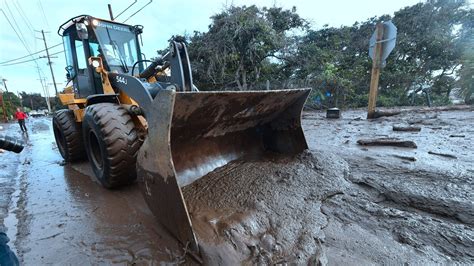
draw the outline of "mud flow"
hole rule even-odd
[[[323,113],[305,113],[303,123],[311,149],[292,158],[270,154],[260,160],[238,160],[218,169],[183,189],[204,259],[208,264],[257,263],[268,264],[281,263],[362,264],[458,262],[471,263],[474,255],[474,214],[472,189],[474,172],[472,142],[474,115],[471,109],[459,111],[440,112],[405,110],[399,116],[369,121],[363,119],[364,111],[348,111],[340,120],[326,120]],[[419,148],[367,147],[357,145],[357,139],[378,137],[395,138],[416,142]],[[393,130],[394,125],[418,126],[420,131],[398,132]],[[453,157],[440,156],[435,154],[449,154]]]
[[[260,159],[250,158],[232,161],[181,189],[183,193],[199,244],[203,263],[211,265],[246,264],[393,264],[474,263],[474,195],[474,152],[472,148],[474,115],[471,107],[458,110],[405,110],[399,115],[366,121],[364,110],[344,111],[341,119],[327,120],[323,112],[308,112],[303,114],[303,126],[310,149],[291,158],[269,153]],[[96,181],[87,162],[64,165],[55,145],[49,118],[39,118],[28,121],[29,135],[24,137],[28,144],[22,154],[1,153],[0,192],[0,218],[11,241],[9,245],[18,255],[23,265],[54,264],[122,264],[153,265],[161,263],[180,264],[197,264],[196,260],[155,219],[143,199],[138,184],[115,190],[104,189]],[[395,138],[416,143],[417,148],[404,148],[389,146],[362,146],[357,144],[358,139]],[[420,127],[419,131],[393,131],[394,127]],[[21,137],[13,124],[2,131]]]

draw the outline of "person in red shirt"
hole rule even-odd
[[[25,119],[27,118],[27,115],[18,108],[15,114],[16,119],[17,119],[19,124],[22,131],[22,132],[26,132],[27,130],[25,123]]]

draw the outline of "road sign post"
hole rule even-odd
[[[382,45],[381,40],[382,42],[384,28],[382,23],[378,23],[376,27],[376,34],[375,53],[373,58],[371,76],[370,88],[368,100],[368,111],[367,118],[370,119],[374,118],[377,97],[378,87],[380,72],[381,65]]]
[[[370,119],[375,118],[375,112],[378,90],[379,79],[381,68],[385,66],[385,61],[395,46],[396,41],[397,29],[394,24],[390,21],[382,23],[377,23],[375,32],[373,34],[370,40],[369,49],[369,55],[372,59],[372,66],[370,88],[368,100],[368,111],[367,118]]]

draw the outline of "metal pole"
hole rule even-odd
[[[50,69],[53,82],[55,91],[55,95],[56,97],[58,96],[58,92],[56,84],[51,62],[49,53],[44,32],[42,29],[41,31],[44,43],[47,56],[48,62]]]
[[[375,118],[375,111],[377,98],[377,94],[379,81],[381,63],[382,49],[382,44],[381,42],[383,38],[383,32],[384,28],[383,23],[377,23],[376,28],[376,35],[375,54],[373,59],[371,79],[370,85],[370,89],[368,103],[368,111],[367,118],[370,119]]]
[[[114,19],[112,9],[111,4],[108,4],[108,7],[110,18],[113,22]]]

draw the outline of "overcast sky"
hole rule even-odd
[[[156,56],[156,50],[168,46],[167,41],[172,35],[190,33],[197,31],[206,31],[210,22],[210,16],[220,11],[228,5],[242,5],[275,6],[289,8],[296,6],[298,13],[304,18],[310,21],[315,29],[321,28],[325,23],[331,26],[351,25],[357,21],[363,21],[370,17],[393,13],[401,8],[421,2],[420,0],[331,0],[327,1],[315,0],[278,0],[241,0],[227,1],[223,0],[175,1],[152,0],[153,2],[126,23],[131,25],[139,24],[144,25],[143,46],[142,50],[148,58]],[[44,49],[44,44],[38,31],[45,30],[48,47],[61,43],[61,39],[56,33],[59,25],[73,17],[82,14],[86,14],[105,19],[109,18],[107,4],[111,2],[115,16],[133,2],[133,0],[120,1],[86,0],[69,1],[51,0],[5,0],[0,3],[0,16],[0,63],[28,55],[27,47],[31,53]],[[0,66],[0,77],[5,78],[9,90],[14,92],[23,91],[40,93],[44,95],[35,62],[6,66]],[[64,86],[65,78],[65,64],[64,53],[59,53],[53,57],[53,68],[59,91]],[[51,74],[46,59],[40,59],[36,61],[40,69],[40,75],[45,78],[50,95],[54,95],[54,88],[52,84]],[[136,4],[116,20],[122,22],[150,0],[138,0]],[[10,25],[3,13],[4,12],[23,40],[22,42]],[[60,45],[51,49],[50,54],[59,52],[64,48]],[[30,56],[12,63],[31,59]],[[38,53],[34,57],[44,56],[46,53]]]

